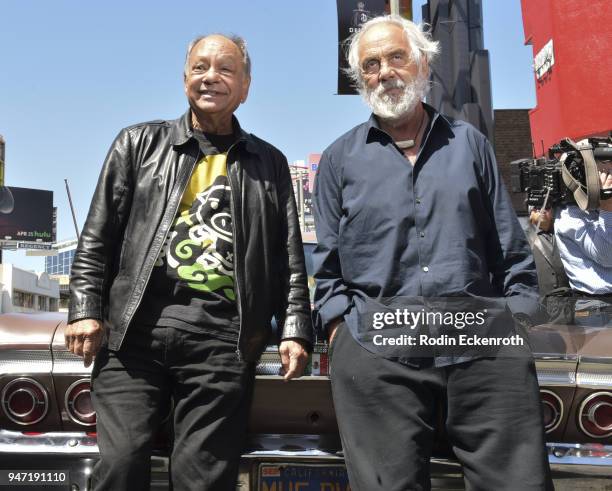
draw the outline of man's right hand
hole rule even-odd
[[[92,363],[93,359],[101,347],[104,335],[104,326],[102,322],[96,319],[83,319],[68,325],[64,332],[65,344],[69,351],[84,358],[84,366],[87,367]]]

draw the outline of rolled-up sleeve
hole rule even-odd
[[[586,257],[604,267],[612,267],[612,213],[601,209],[598,217],[594,218],[574,205],[557,212],[555,223],[555,233],[560,240],[572,242],[579,248],[581,255]]]
[[[318,243],[313,255],[316,285],[315,296],[314,322],[318,332],[326,335],[329,322],[342,316],[348,311],[351,305],[351,298],[343,279],[342,271],[339,256],[339,231],[342,214],[342,194],[341,181],[330,154],[327,150],[322,156],[318,167],[313,198],[315,225]]]

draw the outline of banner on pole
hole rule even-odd
[[[371,18],[385,14],[388,1],[382,0],[361,0],[357,1],[349,0],[337,0],[338,38],[338,86],[337,90],[339,95],[353,95],[357,93],[345,72],[348,64],[345,54],[346,44],[347,39],[354,33],[359,31],[362,24]]]

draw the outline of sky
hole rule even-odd
[[[76,236],[63,180],[68,178],[79,229],[83,226],[97,178],[108,147],[123,126],[154,119],[175,119],[187,109],[182,76],[186,44],[197,35],[213,32],[236,33],[246,38],[253,65],[249,99],[236,111],[242,127],[279,147],[291,162],[322,151],[332,140],[369,117],[369,111],[358,96],[335,96],[337,75],[337,32],[335,0],[295,0],[173,1],[149,0],[86,2],[73,0],[0,2],[0,133],[6,141],[5,185],[52,190],[58,213],[58,240]],[[495,109],[535,107],[531,46],[525,46],[519,0],[482,0],[483,6],[485,48],[490,52],[493,104]],[[44,259],[25,256],[24,252],[4,251],[3,260],[28,270],[44,270]],[[414,0],[415,21],[420,21],[421,0]]]

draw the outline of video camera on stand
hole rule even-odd
[[[568,138],[549,148],[548,158],[532,159],[523,159],[511,162],[511,186],[513,192],[527,192],[526,204],[540,208],[551,206],[567,204],[576,204],[583,210],[598,208],[600,200],[612,199],[612,189],[601,189],[596,160],[607,161],[612,161],[612,136],[605,138],[589,138],[584,144],[577,144]]]

